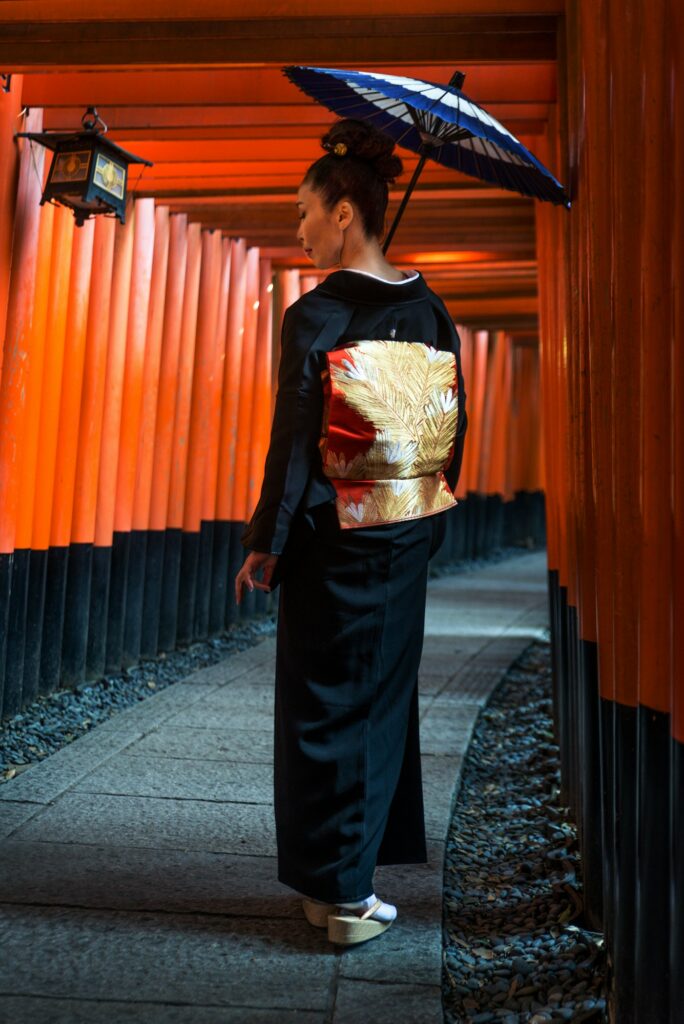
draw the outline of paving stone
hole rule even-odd
[[[430,638],[430,642],[424,644],[422,655],[426,659],[437,662],[441,660],[451,665],[459,666],[467,654],[468,641],[458,636],[458,623],[460,619],[460,609],[454,609],[453,626],[451,634],[436,635]],[[433,590],[433,586],[431,582],[428,587],[428,600],[426,610],[427,615],[431,614]]]
[[[443,757],[424,757],[421,764],[425,810],[426,830],[431,837],[441,840],[446,839],[452,808],[460,777],[463,757]]]
[[[169,718],[166,724],[172,725],[231,730],[238,730],[242,729],[273,734],[273,708],[240,707],[237,701],[234,707],[224,699],[212,700],[211,695],[199,704],[195,703],[191,707],[179,711]]]
[[[57,907],[24,907],[4,904],[0,909],[0,944],[4,949],[29,950],[31,955],[3,957],[0,966],[0,991],[8,995],[13,993],[65,999],[106,1000],[128,994],[132,1002],[183,1002],[188,1010],[195,1004],[324,1010],[335,956],[333,947],[305,922],[288,922],[285,930],[281,921],[188,914],[183,915],[72,909]]]
[[[426,642],[436,636],[454,635],[455,628],[459,640],[466,649],[466,656],[473,657],[493,639],[501,633],[501,623],[495,622],[490,625],[482,621],[482,617],[473,610],[468,616],[459,616],[458,624],[456,628],[453,621],[453,608],[449,609],[446,603],[441,610],[438,606],[433,608],[425,626],[425,636]]]
[[[16,802],[4,801],[0,806],[0,839],[13,833],[16,829],[42,810],[43,806],[39,803],[23,802]]]
[[[517,638],[509,655],[508,646],[505,651],[500,645],[494,651],[491,644],[480,653],[476,663],[468,666],[454,675],[445,688],[434,700],[442,702],[442,706],[448,711],[450,705],[475,702],[483,706],[496,687],[504,671],[526,645],[526,641]]]
[[[140,1002],[128,1003],[113,1001],[98,1003],[88,1000],[43,999],[29,996],[0,997],[0,1008],[6,1020],[15,1024],[29,1021],[33,1024],[323,1024],[324,1016],[321,1010],[292,1010],[276,1007],[262,1009],[245,1006],[235,1008],[199,1006],[195,1003],[191,1007],[161,1002],[157,1003]]]
[[[193,685],[223,686],[231,683],[241,677],[254,673],[256,669],[274,662],[275,656],[275,636],[269,636],[245,650],[234,654],[224,660],[196,671],[188,678],[192,680]]]
[[[182,913],[190,912],[257,917],[302,918],[300,898],[291,890],[277,881],[277,863],[274,857],[252,857],[193,850],[156,849],[151,857],[149,849],[123,846],[85,845],[9,839],[2,844],[0,860],[0,902],[155,911]],[[391,893],[398,888],[390,878]]]
[[[83,844],[97,844],[185,850],[199,850],[269,856],[276,854],[272,808],[263,805],[77,793],[70,792],[18,829],[13,836],[23,840]]]
[[[431,985],[399,984],[359,981],[341,977],[339,981],[334,1013],[333,1024],[407,1024],[442,1024],[443,1018],[441,995],[441,986]],[[388,933],[363,945],[369,946],[371,942],[381,942],[387,938]],[[345,951],[343,957],[347,958],[349,951]]]
[[[437,671],[420,670],[419,675],[419,689],[421,696],[432,696],[436,695],[444,689],[448,684],[451,677],[450,674]]]
[[[387,932],[375,939],[343,950],[340,968],[340,977],[377,981],[386,984],[393,982],[404,983],[408,978],[412,983],[439,986],[441,982],[441,952],[442,942],[441,929],[435,928],[435,921],[441,919],[442,891],[434,893],[429,901],[425,901],[415,914],[411,911],[417,902],[406,896],[397,907],[398,913],[396,920]],[[432,913],[426,915],[426,903]]]
[[[441,714],[436,711],[431,711],[420,721],[420,736],[421,752],[425,755],[440,756],[456,756],[463,753],[467,746],[474,722],[482,705],[468,701],[464,701],[447,714]]]
[[[272,799],[274,637],[194,674],[116,716],[0,789],[0,819],[10,822],[11,837],[0,843],[0,895],[5,948],[30,950],[31,956],[4,958],[0,1019],[56,1024],[157,1024],[287,1024],[296,1017],[310,1024],[442,1024],[442,890],[445,838],[464,753],[478,713],[510,663],[547,624],[546,556],[540,552],[430,581],[420,681],[421,743],[429,862],[424,865],[379,865],[373,880],[379,895],[398,906],[398,921],[379,939],[341,951],[303,920],[299,895],[278,882]],[[331,1012],[336,968],[340,968],[333,1016]]]
[[[0,819],[4,818],[3,803],[11,801],[29,801],[40,804],[47,804],[88,774],[114,754],[123,749],[143,732],[138,729],[131,731],[127,729],[104,731],[102,725],[52,755],[41,763],[34,765],[9,782],[0,787]],[[157,699],[153,696],[150,701]]]
[[[222,710],[226,715],[244,708],[252,708],[263,709],[273,716],[275,683],[274,674],[256,677],[251,681],[238,680],[212,692],[205,703],[213,708]],[[175,685],[180,686],[191,685],[181,683]]]
[[[180,691],[177,686],[172,686],[123,711],[52,755],[44,761],[34,765],[9,782],[0,787],[0,801],[31,801],[48,804],[115,754],[141,738],[147,732],[177,714],[179,708],[191,708],[194,702],[201,702],[207,691],[199,687],[191,693]]]
[[[250,762],[255,763],[273,763],[273,738],[268,732],[247,729],[233,730],[163,725],[143,736],[127,749],[129,756],[144,756],[155,753],[170,757],[193,759],[199,755],[205,760]]]
[[[77,792],[114,793],[130,796],[145,796],[271,804],[273,795],[273,770],[271,765],[195,759],[180,759],[153,754],[134,756],[122,753],[111,758],[74,787]]]
[[[232,674],[224,678],[219,670],[224,663],[219,662],[200,671],[211,674],[211,689],[216,693],[236,694],[239,692],[252,693],[266,687],[273,689],[275,668],[274,658],[270,658],[266,661],[259,662],[250,668],[246,668],[236,676]],[[194,687],[196,682],[196,672],[194,674],[176,683],[174,687]],[[203,685],[209,685],[208,678]]]
[[[176,683],[134,705],[123,710],[115,716],[97,727],[90,736],[101,730],[108,732],[122,732],[127,730],[133,733],[143,734],[168,720],[182,708],[202,703],[219,688],[206,684],[185,690],[181,689]],[[87,736],[76,741],[86,740]]]
[[[467,582],[469,594],[472,586],[484,589],[493,584],[495,590],[505,583],[508,593],[512,589],[538,588],[545,586],[546,574],[546,556],[544,550],[537,550],[523,555],[502,561],[477,566],[458,574],[458,579]],[[435,590],[448,589],[449,583],[454,577],[446,576],[431,581]]]
[[[427,844],[428,862],[421,864],[381,865],[376,867],[374,879],[377,895],[396,905],[400,914],[410,915],[411,919],[433,919],[435,898],[441,899],[445,846],[444,842],[429,840]]]

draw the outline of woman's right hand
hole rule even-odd
[[[242,590],[243,586],[247,586],[251,593],[256,588],[269,592],[271,591],[270,583],[279,555],[255,551],[250,551],[247,556],[239,572],[235,578],[235,599],[237,604],[241,604]],[[255,574],[263,568],[262,580],[255,579]]]

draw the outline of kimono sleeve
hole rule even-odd
[[[287,308],[283,319],[276,399],[260,497],[249,523],[240,538],[243,546],[252,550],[282,555],[292,519],[300,503],[316,459],[320,460],[318,445],[322,419],[323,395],[318,358],[311,345],[320,327],[320,318],[315,309],[298,302]]]
[[[438,299],[438,307],[440,324],[439,333],[439,349],[453,352],[456,357],[458,392],[458,419],[452,458],[448,466],[444,471],[444,475],[451,490],[455,491],[460,474],[463,457],[464,442],[467,428],[466,395],[464,380],[462,372],[460,349],[461,345],[459,334],[449,313],[442,301]]]

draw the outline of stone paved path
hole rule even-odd
[[[297,895],[277,882],[271,796],[271,748],[274,638],[203,670],[122,712],[0,788],[0,1022],[43,1024],[312,1024],[441,1024],[442,871],[445,840],[462,761],[476,716],[509,664],[547,627],[546,557],[544,552],[520,555],[473,572],[431,580],[421,678],[421,729],[429,864],[376,869],[376,892],[398,905],[399,918],[387,933],[370,943],[340,951],[303,920]]]

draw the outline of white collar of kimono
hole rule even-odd
[[[414,280],[419,276],[417,271],[413,272],[412,276],[396,281],[389,281],[369,272],[356,268],[342,268],[342,269],[353,272],[364,274],[384,283],[394,285],[401,285]]]

